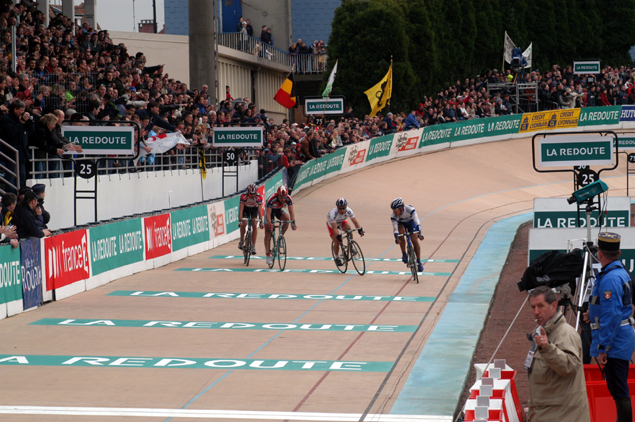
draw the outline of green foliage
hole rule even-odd
[[[443,88],[459,80],[470,78],[494,68],[500,69],[503,61],[503,39],[505,30],[523,51],[533,41],[533,68],[545,70],[556,64],[567,67],[575,60],[597,58],[612,66],[630,64],[629,50],[635,43],[635,0],[374,0],[343,0],[341,5],[335,12],[329,44],[328,69],[339,59],[338,73],[333,90],[334,95],[344,95],[358,114],[371,112],[365,92],[384,77],[393,58],[393,90],[391,104],[384,111],[408,111],[426,95],[435,95]],[[324,88],[330,72],[326,71],[323,77]]]

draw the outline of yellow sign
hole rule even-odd
[[[566,109],[540,112],[530,113],[524,113],[520,125],[519,133],[531,132],[558,129],[567,128],[577,128],[580,112],[580,108],[575,108],[573,109]]]

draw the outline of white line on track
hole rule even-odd
[[[89,407],[55,407],[33,406],[0,406],[0,414],[26,415],[89,416],[132,417],[213,418],[263,420],[317,421],[334,422],[356,422],[360,420],[362,414],[342,413],[287,412],[257,411],[210,410],[200,409],[163,409],[141,408],[111,408]],[[363,421],[372,422],[452,422],[452,416],[406,415],[391,415],[367,414]]]

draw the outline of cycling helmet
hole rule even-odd
[[[256,193],[257,191],[257,186],[256,188],[255,184],[249,184],[251,185],[247,186],[247,190],[246,188],[248,194],[252,194],[252,195]]]
[[[394,200],[393,200],[391,204],[391,209],[395,209],[403,207],[404,204],[402,198],[398,198]]]
[[[282,197],[286,199],[288,197],[288,193],[287,188],[283,185],[282,185],[278,188],[277,192],[277,196],[280,197]]]
[[[347,206],[347,202],[345,198],[341,197],[335,202],[336,207],[342,208]]]

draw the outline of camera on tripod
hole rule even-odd
[[[580,189],[573,192],[571,197],[566,200],[570,204],[576,203],[580,204],[608,190],[608,186],[601,180],[596,180],[598,181],[592,183],[585,186]]]

